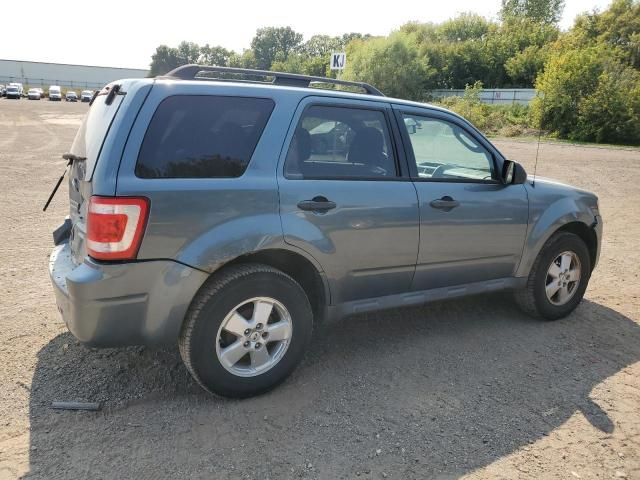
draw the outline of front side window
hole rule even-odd
[[[397,176],[396,165],[385,115],[382,111],[344,107],[322,106],[311,106],[305,110],[296,128],[285,162],[285,175],[289,178],[307,179],[390,178]]]
[[[403,114],[403,122],[410,140],[416,163],[418,177],[425,179],[457,181],[492,181],[492,155],[464,130],[456,124],[439,119],[409,114]]]
[[[239,97],[205,96],[184,96],[171,96],[161,102],[153,116],[144,138],[139,154],[135,170],[137,176],[143,178],[220,178],[239,177],[244,173],[274,107],[274,103],[271,99]]]

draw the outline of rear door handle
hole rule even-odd
[[[460,202],[456,200],[449,196],[443,196],[442,198],[434,200],[430,202],[430,206],[434,208],[439,209],[446,211],[449,211],[459,206]]]
[[[310,211],[325,212],[332,209],[336,208],[336,203],[322,196],[317,196],[312,199],[300,201],[297,205],[299,209],[306,211]]]

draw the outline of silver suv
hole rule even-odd
[[[70,331],[82,342],[95,346],[178,344],[187,369],[206,390],[220,395],[242,397],[266,391],[285,379],[300,361],[309,345],[314,323],[322,319],[509,289],[526,312],[551,321],[568,315],[581,300],[599,256],[602,227],[596,195],[548,180],[529,179],[520,164],[507,160],[479,131],[456,114],[429,105],[388,98],[370,85],[281,73],[190,65],[176,69],[163,78],[118,81],[105,87],[95,98],[66,158],[69,162],[70,217],[54,233],[55,248],[49,262],[58,307]]]

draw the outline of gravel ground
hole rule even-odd
[[[506,293],[357,317],[327,324],[317,331],[309,354],[293,376],[274,392],[237,402],[207,396],[189,377],[175,348],[164,350],[145,349],[97,350],[80,346],[66,330],[56,310],[47,272],[52,232],[67,212],[65,185],[46,214],[40,210],[65,163],[59,156],[68,148],[87,105],[0,100],[0,232],[0,382],[0,478],[332,478],[584,478],[640,478],[640,250],[636,244],[640,233],[640,151],[542,144],[538,172],[597,192],[606,226],[601,259],[581,307],[563,321],[547,323],[527,318],[514,307]],[[532,171],[536,143],[498,140],[498,147]],[[48,407],[53,400],[101,401],[104,407],[98,412],[54,411]]]

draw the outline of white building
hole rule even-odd
[[[38,62],[0,59],[0,84],[7,84],[11,82],[19,82],[29,87],[40,86],[46,90],[49,85],[59,85],[65,88],[88,89],[98,89],[112,81],[127,78],[142,78],[148,76],[148,70],[138,69],[120,68]]]

